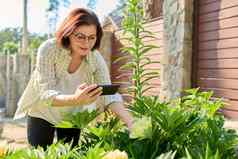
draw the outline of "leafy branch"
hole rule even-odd
[[[148,57],[148,53],[153,49],[158,48],[158,46],[145,44],[144,38],[156,38],[153,33],[145,29],[144,24],[145,22],[143,18],[143,0],[128,0],[126,8],[124,13],[123,26],[123,40],[127,41],[127,45],[121,49],[122,52],[127,53],[127,55],[118,59],[117,62],[121,60],[125,60],[125,56],[131,60],[128,62],[119,69],[124,70],[132,70],[132,83],[129,89],[131,94],[133,94],[134,99],[141,99],[146,93],[148,91],[154,87],[149,86],[151,80],[159,77],[159,71],[150,70],[148,67],[152,64],[159,63],[158,61],[153,61]]]

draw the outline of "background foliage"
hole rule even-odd
[[[7,28],[0,30],[0,54],[4,54],[8,51],[11,54],[17,53],[19,51],[21,42],[22,34],[22,29],[20,28]],[[29,45],[28,49],[30,53],[36,53],[36,51],[41,43],[45,40],[47,39],[47,35],[41,35],[33,33],[32,33],[30,34],[29,35]]]

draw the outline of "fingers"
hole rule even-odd
[[[90,85],[85,88],[84,87],[84,92],[88,94],[89,92],[94,91],[94,88],[95,90],[98,86],[95,84],[91,84],[93,85]]]
[[[100,96],[102,92],[102,87],[97,87],[99,88],[94,89],[87,94],[91,97],[96,96]]]
[[[89,104],[95,102],[100,95],[101,95],[102,91],[102,87],[98,87],[96,84],[88,85],[85,83],[81,85],[76,89],[78,89],[77,92],[78,92],[80,97],[84,104]]]
[[[88,84],[84,83],[80,85],[79,84],[78,89],[83,89],[87,87],[87,85]]]
[[[96,85],[96,88],[93,84],[91,88],[88,88],[87,92],[88,90],[87,96],[89,97],[90,103],[95,102],[102,93],[102,87],[97,87]]]
[[[97,100],[100,95],[101,95],[102,91],[99,91],[99,92],[90,97],[93,102]]]

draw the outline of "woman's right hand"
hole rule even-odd
[[[78,106],[79,105],[87,105],[92,103],[96,101],[99,96],[100,96],[102,92],[102,88],[100,87],[98,87],[98,89],[96,84],[88,85],[84,83],[85,84],[81,84],[76,90],[73,96],[74,96],[74,99]]]

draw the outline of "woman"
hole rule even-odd
[[[122,97],[118,94],[107,96],[99,96],[102,92],[102,88],[96,88],[98,84],[109,84],[111,83],[108,69],[103,58],[97,50],[99,48],[102,36],[102,29],[96,14],[86,9],[78,8],[71,11],[56,33],[56,38],[48,40],[41,45],[38,50],[37,57],[36,67],[26,88],[18,104],[18,108],[14,118],[19,118],[26,115],[28,116],[27,125],[27,134],[29,143],[33,146],[41,146],[45,148],[53,142],[55,129],[56,131],[58,140],[63,138],[65,142],[69,142],[73,140],[73,146],[77,145],[79,140],[80,130],[78,129],[66,129],[54,128],[53,126],[61,121],[66,112],[72,112],[77,110],[92,109],[96,109],[96,101],[98,108],[108,107],[126,123],[130,130],[132,123],[132,117],[123,105]]]

